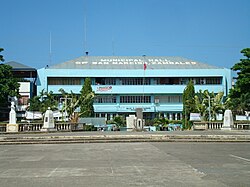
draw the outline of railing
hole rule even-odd
[[[6,124],[0,124],[0,132],[6,132]]]
[[[205,121],[203,122],[194,122],[193,127],[194,130],[206,130],[208,129],[213,130],[217,130],[222,128],[223,122],[211,122]]]
[[[207,129],[214,130],[218,130],[222,128],[223,124],[223,122],[211,122],[206,121],[202,122],[194,122],[193,127],[194,130],[209,130]],[[250,121],[234,121],[234,124],[233,129],[244,130],[249,130],[250,128]]]
[[[22,122],[20,123],[18,123],[18,132],[29,132],[27,131],[37,132],[41,131],[42,127],[43,127],[43,123],[41,122],[31,123],[25,122],[27,123]],[[79,128],[79,126],[83,127],[83,124],[67,122],[62,122],[58,123],[55,123],[55,129],[58,131],[69,131],[80,130],[83,128]],[[0,132],[6,132],[6,128],[7,124],[0,124]]]
[[[43,126],[43,123],[19,123],[19,130],[20,132],[27,131],[40,131]],[[58,123],[55,123],[55,129],[57,129],[57,131],[68,131],[77,130],[78,123],[62,122]]]
[[[208,122],[208,129],[217,130],[217,129],[221,129],[223,125],[223,122]]]
[[[237,121],[235,122],[234,123],[234,127],[235,129],[244,130],[250,130],[250,121]]]
[[[18,131],[20,132],[29,131],[40,131],[41,127],[42,129],[43,124],[41,123],[19,123],[18,127]]]

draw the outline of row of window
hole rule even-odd
[[[174,77],[172,78],[166,77],[164,78],[98,78],[92,79],[92,84],[99,85],[175,85],[182,84],[186,85],[191,79],[195,85],[212,84],[222,84],[222,77],[207,77],[187,78],[178,78]],[[82,83],[81,79],[84,79],[75,77],[77,78],[68,77],[70,78],[62,77],[48,77],[48,85],[81,85]]]
[[[49,77],[48,80],[48,85],[81,85],[81,78],[71,78],[59,77],[61,78],[53,77]]]
[[[150,79],[148,78],[124,78],[120,79],[122,85],[150,85]]]
[[[151,103],[151,96],[120,96],[120,103]]]
[[[170,96],[155,96],[155,103],[182,103],[182,95],[172,95]]]
[[[119,96],[120,98],[120,103],[151,103],[151,96]],[[156,104],[161,103],[182,103],[182,95],[171,95],[169,96],[155,96],[155,102]],[[95,103],[117,103],[117,99],[116,96],[102,96],[100,95],[95,97]]]
[[[95,99],[95,101],[93,102],[98,103],[116,103],[116,97],[114,96],[96,96]]]

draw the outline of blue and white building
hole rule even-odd
[[[134,114],[136,108],[143,108],[144,118],[153,118],[155,114],[160,113],[169,119],[182,119],[182,97],[183,91],[189,80],[193,80],[196,92],[200,90],[208,90],[215,93],[222,91],[226,97],[232,85],[232,77],[230,69],[222,68],[180,57],[150,56],[145,57],[125,56],[83,56],[78,58],[59,64],[44,68],[38,70],[37,90],[38,94],[43,88],[46,91],[52,91],[60,97],[59,89],[62,88],[68,92],[80,93],[83,84],[86,77],[90,77],[92,81],[92,88],[96,95],[94,106],[96,117],[106,117],[106,119],[111,119],[116,115],[125,115]]]

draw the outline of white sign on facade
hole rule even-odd
[[[190,121],[201,121],[201,117],[200,113],[190,113]]]
[[[99,61],[95,61],[91,62],[92,64],[99,65],[111,65],[109,64],[118,65],[135,65],[137,64],[141,65],[145,63],[146,64],[151,65],[149,64],[156,65],[154,64],[163,65],[167,64],[172,65],[194,65],[198,63],[191,61],[190,63],[189,61],[185,62],[175,61],[171,61],[167,59],[147,59],[146,61],[142,59],[117,59],[113,58],[115,59],[100,59]],[[85,65],[89,63],[88,61],[84,61],[80,62],[81,61],[78,61],[74,63],[77,65]]]

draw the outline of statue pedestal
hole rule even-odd
[[[18,132],[19,127],[17,123],[16,125],[16,113],[15,109],[14,102],[11,102],[11,111],[9,113],[9,124],[7,124],[6,128],[6,132]]]
[[[44,120],[44,124],[40,131],[45,132],[53,132],[58,130],[56,129],[54,123],[54,119],[52,109],[51,111],[49,107],[48,109],[45,113]]]
[[[56,132],[58,130],[54,128],[41,128],[40,131],[43,132]]]
[[[6,128],[6,132],[18,132],[19,125],[17,124],[7,124]]]
[[[232,128],[230,127],[222,127],[221,130],[232,130]]]
[[[231,110],[226,110],[224,114],[223,126],[222,126],[221,130],[232,130],[234,124],[233,122],[233,118]]]

